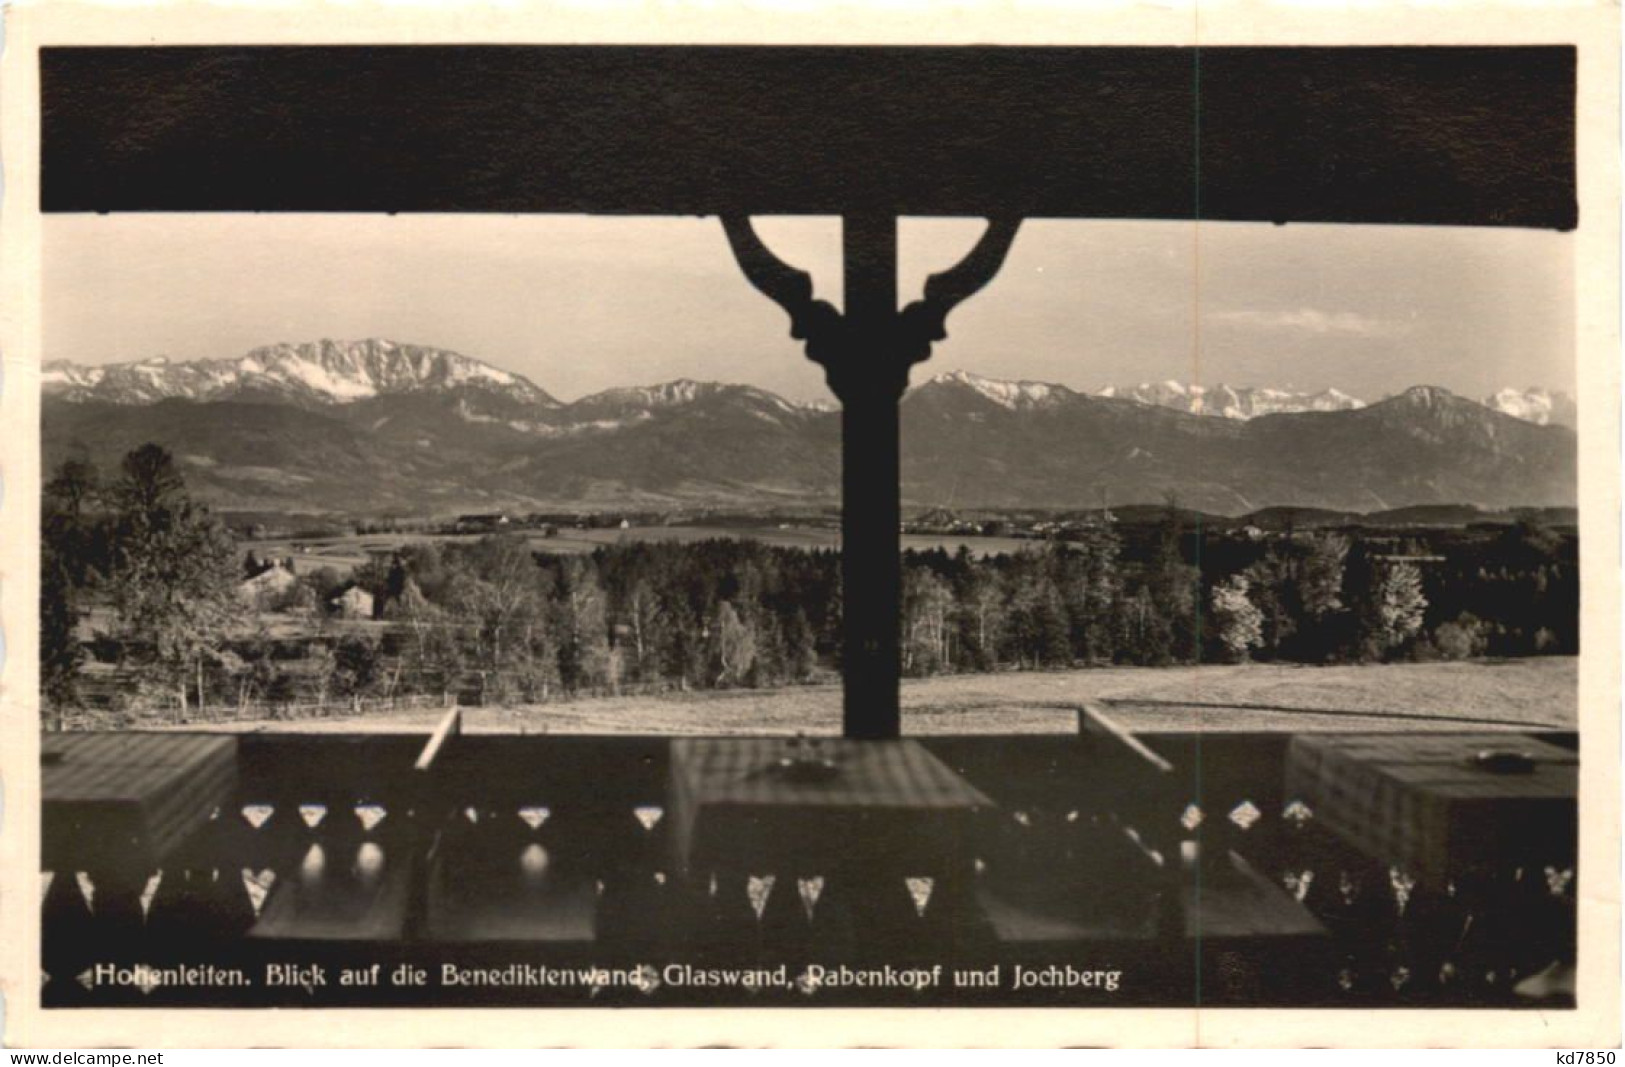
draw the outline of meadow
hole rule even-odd
[[[958,675],[906,680],[902,690],[904,734],[1068,733],[1077,729],[1076,708],[1087,701],[1101,704],[1116,719],[1135,732],[1236,731],[1300,732],[1323,731],[1398,732],[1441,730],[1532,731],[1577,729],[1577,657],[1551,657],[1504,660],[1328,666],[1252,664],[1136,668],[1128,667]],[[727,690],[639,697],[598,697],[544,704],[464,709],[464,730],[487,732],[583,734],[836,735],[840,733],[841,693],[839,685],[825,684],[766,690]],[[233,724],[219,728],[279,731],[429,731],[444,711],[430,709],[384,716]]]

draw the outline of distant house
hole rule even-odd
[[[460,532],[481,532],[501,529],[509,525],[511,520],[505,513],[490,513],[488,514],[469,514],[458,516],[456,520],[456,529]]]
[[[916,517],[914,524],[923,530],[948,528],[957,520],[957,516],[947,508],[939,507],[933,507],[925,511]]]
[[[276,562],[238,584],[236,591],[239,599],[249,608],[264,608],[285,595],[297,582],[297,578],[290,567],[281,562]]]
[[[358,586],[350,586],[329,600],[328,605],[333,614],[342,619],[374,619],[374,596]]]

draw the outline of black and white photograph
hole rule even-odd
[[[1581,767],[1618,765],[1592,734],[1617,747],[1617,671],[1582,709],[1582,675],[1617,634],[1582,623],[1582,600],[1618,585],[1582,566],[1582,520],[1617,541],[1617,488],[1586,481],[1581,425],[1617,426],[1617,376],[1586,377],[1579,230],[1618,209],[1584,196],[1579,47],[1543,36],[1507,43],[1129,45],[144,43],[37,47],[36,343],[4,383],[37,409],[38,483],[6,482],[37,511],[37,617],[7,616],[7,647],[37,663],[37,696],[9,736],[37,738],[37,852],[6,883],[33,887],[40,1013],[58,1032],[98,1009],[797,1009],[966,1009],[1383,1009],[1565,1019],[1587,1007],[1585,956],[1615,964],[1618,949],[1581,936],[1582,899],[1617,892],[1617,870],[1581,870]],[[1592,810],[1617,833],[1617,778]]]

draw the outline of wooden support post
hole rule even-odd
[[[843,508],[842,531],[844,736],[854,739],[895,739],[900,735],[901,507],[899,408],[911,366],[929,357],[932,344],[946,338],[945,321],[952,309],[986,285],[998,272],[1018,230],[1019,218],[990,219],[987,231],[961,263],[926,280],[924,298],[899,310],[897,284],[897,219],[889,213],[843,216],[845,307],[841,312],[813,296],[812,277],[774,257],[744,216],[724,216],[721,221],[733,252],[749,282],[790,314],[792,337],[806,342],[808,357],[825,368],[828,383],[843,405]]]
[[[846,341],[850,349],[843,363],[842,531],[844,736],[859,739],[890,739],[900,736],[900,681],[901,543],[899,402],[906,383],[908,363],[890,348],[896,343],[897,289],[897,226],[895,218],[884,216],[846,217],[843,221]]]

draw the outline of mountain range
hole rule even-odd
[[[1168,380],[1102,388],[1095,394],[1104,397],[1118,397],[1196,414],[1244,420],[1267,414],[1351,410],[1365,407],[1367,402],[1335,388],[1309,392],[1269,387],[1232,386],[1221,384],[1211,386]],[[1577,419],[1576,399],[1566,392],[1530,387],[1501,389],[1482,400],[1484,407],[1539,425],[1555,424],[1575,428]]]
[[[182,362],[155,359],[91,367],[58,360],[42,367],[44,457],[49,466],[78,451],[110,469],[124,452],[151,439],[174,451],[199,494],[221,507],[377,514],[534,507],[639,508],[824,504],[839,498],[839,417],[829,405],[795,403],[755,387],[685,380],[607,390],[565,404],[520,375],[442,349],[373,340],[266,346],[234,359]],[[955,370],[911,388],[902,405],[904,500],[917,506],[1065,508],[1159,502],[1171,493],[1192,508],[1233,515],[1272,505],[1365,511],[1414,505],[1567,506],[1576,502],[1576,440],[1551,396],[1507,389],[1493,407],[1425,385],[1368,405],[1344,393],[1161,383],[1084,393],[1053,383],[999,380]]]
[[[1336,411],[1357,409],[1365,406],[1364,402],[1335,388],[1309,393],[1266,387],[1237,387],[1221,384],[1210,387],[1170,380],[1159,382],[1145,382],[1130,386],[1102,388],[1096,395],[1104,397],[1118,397],[1196,414],[1244,420],[1264,415],[1308,411]]]
[[[379,338],[350,342],[327,340],[297,345],[281,344],[257,348],[238,358],[173,362],[162,356],[131,362],[85,367],[66,360],[49,361],[41,368],[44,393],[71,400],[140,404],[174,397],[200,401],[263,398],[317,406],[420,393],[504,396],[526,405],[550,410],[561,403],[523,377],[460,354],[426,346],[399,344]]]

